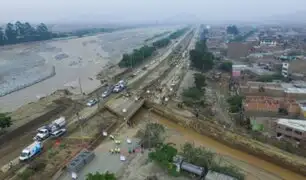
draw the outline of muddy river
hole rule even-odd
[[[203,146],[208,148],[223,156],[226,161],[232,164],[237,166],[241,169],[247,174],[246,179],[249,180],[278,180],[282,179],[291,180],[305,180],[306,178],[298,174],[283,168],[267,161],[258,158],[245,152],[233,149],[214,140],[206,136],[201,135],[197,133],[190,129],[183,128],[175,123],[160,116],[155,114],[151,114],[151,120],[162,124],[168,128],[171,133],[168,136],[168,140],[178,145],[182,144],[186,142],[193,142],[197,146]],[[148,119],[147,111],[146,110],[142,110],[134,117],[138,120]]]

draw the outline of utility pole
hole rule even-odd
[[[81,134],[82,147],[84,144],[84,138],[83,133],[83,129],[80,119],[79,113],[78,112],[76,113],[78,122],[80,126]]]
[[[80,77],[79,76],[78,80],[80,91],[80,92],[83,96],[83,90],[82,89]]]
[[[96,96],[98,103],[97,102],[98,108],[98,112],[100,109],[100,97],[98,93],[99,92],[96,92]]]
[[[151,138],[152,134],[150,130],[149,130],[148,134],[149,132],[148,146],[149,151],[151,147]],[[151,124],[151,112],[152,108],[149,109],[148,118],[148,124]]]

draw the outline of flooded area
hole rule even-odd
[[[177,26],[166,26],[164,27],[140,28],[102,34],[80,38],[38,42],[27,44],[21,44],[10,46],[5,46],[0,48],[1,57],[0,58],[0,88],[5,96],[0,97],[0,104],[5,104],[5,107],[1,107],[0,111],[13,111],[25,104],[35,101],[39,98],[48,95],[58,89],[68,89],[75,93],[80,93],[79,82],[79,78],[84,92],[89,92],[96,88],[100,82],[95,79],[95,75],[110,64],[117,64],[123,53],[129,52],[143,45],[146,38],[154,36],[157,33],[171,30],[172,31],[178,28]],[[43,77],[49,77],[49,69],[55,68],[55,75],[48,79]],[[46,80],[37,83],[33,83],[41,79],[46,79]],[[20,90],[7,94],[16,88]],[[40,71],[35,69],[43,69]]]
[[[193,142],[197,146],[204,146],[221,155],[224,156],[224,160],[225,160],[232,164],[237,166],[247,174],[246,179],[249,180],[259,180],[257,179],[266,180],[279,180],[283,179],[290,180],[302,180],[306,179],[306,177],[300,175],[276,165],[248,154],[239,150],[233,149],[214,140],[206,136],[201,135],[193,131],[194,130],[184,128],[173,122],[151,112],[151,117],[148,117],[146,110],[142,110],[135,116],[135,120],[138,122],[149,118],[153,122],[157,122],[167,127],[170,131],[167,141],[172,142],[176,144],[178,148],[186,142]]]

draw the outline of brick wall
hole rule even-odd
[[[279,99],[271,97],[261,96],[246,96],[246,98],[243,103],[243,106],[246,112],[269,112],[278,113],[280,107],[281,108],[287,109],[288,113],[294,115],[300,115],[300,109],[299,105],[294,101],[296,100],[289,100]]]

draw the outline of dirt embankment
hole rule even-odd
[[[275,147],[250,139],[231,131],[225,130],[222,126],[212,122],[208,121],[195,121],[176,115],[169,109],[165,107],[159,107],[159,106],[149,102],[145,102],[145,106],[152,108],[153,112],[166,118],[178,124],[187,128],[190,128],[201,134],[205,135],[222,142],[228,146],[248,153],[257,156],[257,157],[273,163],[297,173],[301,174],[306,176],[306,162],[303,157],[299,157],[294,155],[283,151]]]
[[[0,165],[4,165],[18,156],[23,148],[30,144],[33,140],[32,139],[35,134],[37,128],[48,123],[50,121],[60,116],[70,117],[72,115],[76,112],[80,110],[83,106],[67,98],[61,98],[54,101],[47,109],[46,107],[46,111],[32,118],[30,117],[28,118],[26,123],[21,124],[10,131],[0,136],[0,143],[1,141],[0,150],[0,154],[2,155],[0,159]]]

